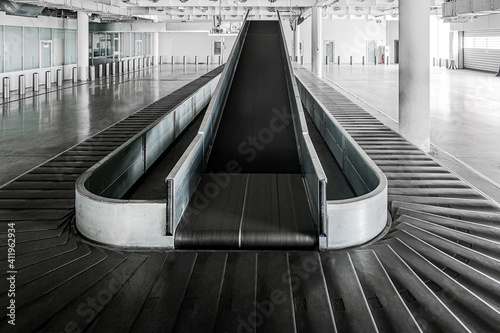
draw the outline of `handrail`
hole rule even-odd
[[[327,178],[318,157],[309,135],[306,121],[292,66],[290,61],[280,14],[278,10],[278,17],[281,34],[285,69],[291,108],[298,149],[299,149],[299,156],[308,196],[314,219],[319,226],[319,231],[321,235],[326,236],[328,232],[327,227],[328,218],[326,208],[326,190]]]
[[[203,173],[208,160],[213,142],[229,91],[234,74],[244,42],[249,23],[247,19],[250,11],[251,10],[247,10],[241,29],[237,37],[230,54],[212,98],[203,119],[197,136],[165,179],[168,205],[166,213],[167,217],[166,229],[167,235],[174,235],[176,228]]]

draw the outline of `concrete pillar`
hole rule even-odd
[[[312,46],[312,71],[317,77],[321,78],[322,76],[323,51],[322,25],[322,6],[312,7]]]
[[[157,32],[153,32],[152,35],[152,54],[155,60],[155,62],[158,62],[159,56],[159,33]],[[158,64],[158,63],[154,63],[153,66],[159,65]]]
[[[457,61],[457,65],[459,69],[463,69],[464,67],[464,54],[463,41],[464,33],[463,31],[459,31],[458,34],[458,52],[457,50],[458,53],[456,61]]]
[[[78,76],[79,80],[84,81],[88,80],[89,54],[88,56],[89,42],[89,21],[88,16],[86,12],[79,11],[77,14],[77,58]]]
[[[430,26],[429,4],[427,1],[399,0],[400,57],[399,78],[399,125],[400,133],[419,148],[425,151],[430,151]]]
[[[293,60],[297,59],[297,62],[300,62],[300,25],[296,25],[296,28],[293,34],[294,38],[294,50],[293,56],[294,54]]]

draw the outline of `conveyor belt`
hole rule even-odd
[[[446,177],[454,176],[427,155],[420,154],[417,160],[403,152],[417,150],[396,132],[385,137],[386,128],[376,119],[308,72],[296,69],[300,76],[335,116],[356,136],[358,143],[367,148],[385,173],[395,180],[389,186],[395,223],[387,238],[367,247],[340,251],[307,252],[221,251],[123,251],[119,249],[104,249],[94,244],[84,243],[70,223],[74,209],[71,201],[74,197],[74,182],[70,178],[81,173],[91,164],[92,148],[111,151],[127,140],[112,134],[138,130],[134,120],[125,120],[74,148],[80,158],[74,160],[57,157],[6,187],[0,188],[0,282],[0,304],[7,305],[7,223],[16,222],[16,259],[17,277],[15,330],[7,321],[6,311],[0,314],[0,332],[180,332],[184,333],[219,332],[498,332],[500,305],[500,209],[486,206],[484,197],[461,180],[448,183],[431,182],[425,177],[405,177],[415,173]],[[417,197],[466,199],[458,209],[453,203],[415,202]],[[158,105],[157,112],[167,112],[170,104],[183,99],[182,89]],[[379,152],[390,148],[393,152],[384,155]],[[56,179],[47,182],[45,175]]]
[[[317,244],[317,234],[304,187],[298,155],[284,68],[281,35],[278,21],[251,21],[249,27],[209,159],[206,173],[199,184],[175,233],[175,246],[179,248],[269,248],[314,248]]]

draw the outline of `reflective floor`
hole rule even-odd
[[[495,78],[496,74],[469,70],[448,70],[443,67],[431,67],[431,143],[435,146],[459,159],[496,183],[500,185],[500,93],[500,78]],[[367,104],[385,115],[388,123],[392,122],[394,128],[398,119],[398,65],[382,66],[366,66],[356,65],[350,66],[324,65],[323,71],[324,79],[348,91]]]
[[[185,67],[181,65],[164,65],[160,67],[148,68],[122,75],[99,79],[91,83],[78,85],[73,87],[66,84],[62,89],[46,93],[40,88],[40,95],[33,96],[28,90],[27,98],[19,99],[16,91],[11,93],[11,103],[1,100],[2,118],[0,130],[0,186],[58,154],[155,101],[167,95],[196,78],[204,74],[215,67],[189,65]]]

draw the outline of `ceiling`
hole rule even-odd
[[[247,9],[251,9],[250,16],[256,19],[263,19],[276,17],[276,10],[283,12],[281,16],[306,17],[310,14],[310,8],[315,5],[324,7],[324,15],[326,19],[380,19],[385,20],[396,19],[398,15],[398,0],[214,0],[79,0],[17,0],[16,2],[69,11],[84,11],[89,13],[93,22],[100,22],[139,20],[176,22],[183,21],[212,21],[213,17],[219,15],[223,21],[241,21]],[[430,0],[430,13],[440,14],[443,0]]]

